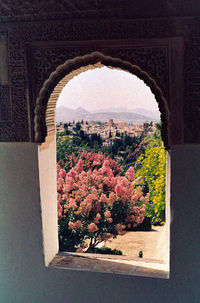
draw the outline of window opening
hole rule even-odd
[[[154,96],[142,80],[127,72],[120,70],[101,67],[80,74],[67,83],[59,97],[57,104],[56,117],[57,171],[58,216],[59,228],[59,245],[60,251],[69,252],[73,255],[95,255],[102,259],[136,265],[140,264],[143,266],[168,272],[167,239],[165,208],[166,158],[166,152],[161,137],[160,113]]]

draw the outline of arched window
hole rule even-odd
[[[142,71],[139,67],[123,61],[105,56],[97,52],[82,57],[78,57],[73,60],[69,60],[63,65],[58,67],[56,71],[52,73],[49,79],[45,82],[37,100],[37,104],[35,114],[35,127],[36,141],[43,142],[39,148],[39,156],[40,178],[42,209],[43,225],[44,247],[45,263],[47,266],[58,251],[57,230],[57,226],[56,191],[56,159],[55,136],[55,113],[56,103],[63,88],[68,82],[72,78],[82,72],[90,69],[94,69],[99,67],[106,66],[113,68],[121,69],[135,75],[142,80],[148,85],[155,96],[161,113],[162,127],[162,137],[166,148],[169,149],[169,129],[168,125],[169,121],[169,114],[166,100],[163,96],[162,92],[155,82],[146,72]],[[124,268],[118,269],[120,272],[124,272],[125,266],[128,274],[134,274],[134,270],[130,265],[129,269],[124,263]],[[169,203],[167,203],[167,218],[169,219]],[[102,262],[102,268],[96,269],[102,271],[105,266]],[[167,277],[166,272],[162,272],[161,276]],[[110,271],[110,272],[115,271],[112,265]],[[85,264],[81,264],[82,268],[85,268]],[[167,195],[167,201],[169,200],[168,193]],[[167,223],[169,229],[169,220]],[[154,275],[155,273],[150,273],[150,275]],[[94,269],[95,263],[92,268]]]

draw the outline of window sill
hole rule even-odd
[[[154,260],[146,259],[135,259],[123,256],[104,255],[100,254],[78,253],[58,253],[54,258],[49,265],[49,267],[60,268],[64,268],[72,270],[84,270],[94,272],[99,272],[139,276],[168,279],[169,277],[169,265],[161,261],[159,262]]]

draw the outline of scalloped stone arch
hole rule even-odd
[[[57,68],[44,83],[39,93],[39,95],[36,102],[34,122],[35,138],[35,142],[43,143],[48,135],[48,137],[55,133],[55,117],[56,103],[63,88],[73,77],[85,71],[105,66],[126,71],[136,76],[143,81],[150,88],[156,99],[161,114],[162,128],[162,137],[166,149],[170,149],[170,115],[167,102],[156,82],[147,72],[143,71],[140,67],[118,58],[113,58],[109,56],[106,56],[99,52],[95,52],[83,56],[79,56],[72,59],[68,60],[63,64],[57,67]]]

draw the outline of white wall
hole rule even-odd
[[[44,264],[42,228],[38,164],[38,146],[33,143],[0,143],[0,165],[1,169],[0,182],[0,291],[0,303],[59,303],[63,302],[76,303],[141,303],[145,302],[154,303],[200,303],[200,264],[199,260],[200,252],[200,221],[198,215],[200,211],[200,145],[186,145],[173,146],[171,153],[171,204],[173,216],[171,227],[171,275],[170,280],[119,275],[73,271],[61,269],[46,268]]]
[[[38,146],[39,179],[40,185],[40,193],[41,203],[42,219],[43,235],[44,251],[45,261],[45,265],[48,265],[54,257],[58,250],[58,234],[57,211],[57,190],[56,181],[57,183],[56,174],[56,135],[47,137],[50,141]]]

